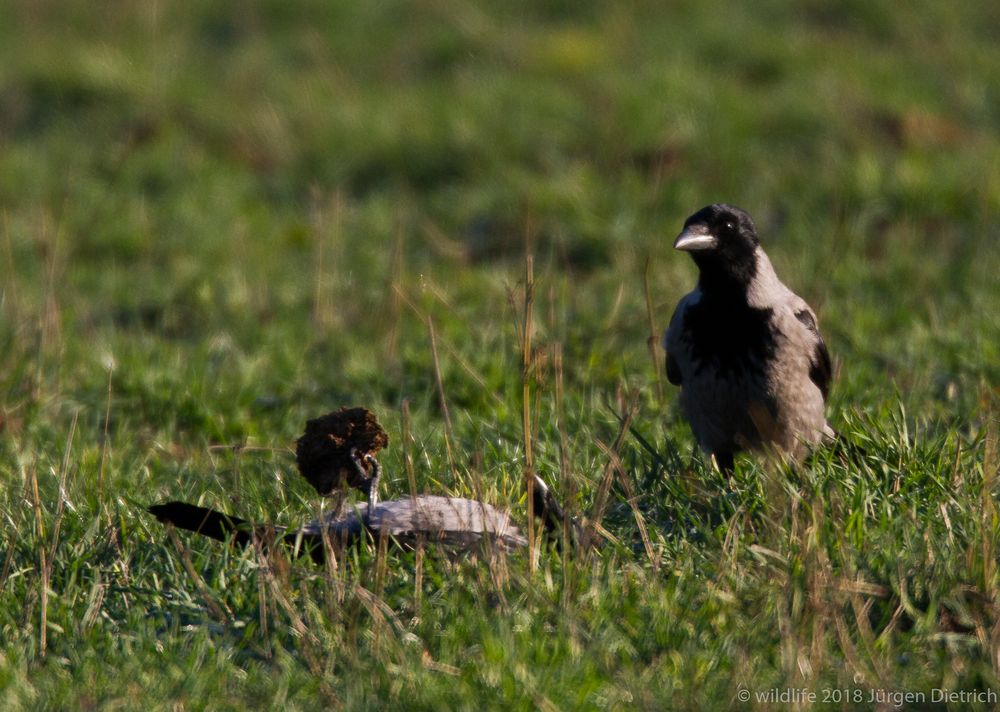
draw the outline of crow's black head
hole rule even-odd
[[[675,249],[690,252],[701,273],[702,282],[710,284],[718,283],[746,287],[756,272],[756,252],[759,242],[752,218],[742,209],[724,204],[713,204],[698,211],[686,220],[683,230],[674,243]]]

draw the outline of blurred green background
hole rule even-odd
[[[141,507],[165,498],[191,499],[263,520],[300,521],[317,508],[288,451],[306,419],[341,405],[365,405],[378,412],[394,443],[385,456],[388,496],[407,491],[404,452],[410,454],[420,489],[482,495],[522,513],[521,359],[518,333],[526,254],[534,256],[536,369],[531,375],[539,466],[578,512],[591,506],[617,422],[606,405],[636,398],[638,426],[662,459],[627,441],[627,470],[653,489],[640,504],[673,584],[625,545],[587,579],[598,601],[545,648],[534,637],[579,591],[532,599],[538,581],[522,562],[510,595],[526,620],[468,603],[469,582],[447,568],[427,594],[437,606],[417,616],[406,560],[388,602],[408,630],[450,673],[368,646],[381,628],[363,615],[351,648],[339,618],[319,616],[334,633],[315,644],[339,703],[492,704],[574,708],[726,699],[739,675],[801,683],[767,614],[748,620],[741,585],[773,604],[789,587],[751,565],[734,598],[702,601],[696,580],[730,561],[724,524],[690,539],[670,524],[725,486],[700,462],[647,345],[696,278],[692,264],[670,247],[685,217],[710,202],[732,202],[750,211],[781,277],[816,308],[837,367],[829,417],[836,426],[870,433],[874,463],[858,481],[828,473],[822,502],[850,502],[857,555],[838,575],[864,568],[898,591],[892,571],[918,572],[931,603],[973,584],[991,597],[996,575],[986,564],[996,532],[977,529],[986,489],[949,489],[950,466],[990,483],[983,440],[1000,376],[1000,4],[979,2],[460,2],[44,2],[0,2],[0,445],[3,457],[0,685],[6,706],[148,706],[154,698],[182,708],[330,701],[307,651],[260,622],[254,556],[218,563],[221,547],[193,542],[196,564],[233,616],[213,629],[174,547]],[[918,636],[866,649],[885,681],[995,681],[990,642],[942,653]],[[957,508],[933,534],[944,548],[976,543],[979,560],[929,556],[915,533],[943,504]],[[806,681],[852,675],[843,642],[831,633],[812,649],[835,651]],[[733,510],[765,506],[764,487],[754,474]],[[619,497],[618,538],[637,542],[631,511]],[[882,509],[891,467],[907,504]],[[903,670],[899,656],[922,645],[921,662]],[[843,521],[830,521],[830,546],[840,552]],[[41,648],[39,615],[55,624]],[[156,669],[165,645],[177,668]],[[296,574],[321,589],[321,573]],[[644,593],[622,593],[633,576]]]

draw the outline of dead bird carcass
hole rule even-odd
[[[377,490],[382,469],[375,455],[388,444],[388,437],[373,414],[365,408],[343,408],[307,422],[306,431],[297,443],[297,460],[300,472],[322,495],[336,498],[334,510],[321,519],[296,529],[254,523],[200,506],[174,501],[149,507],[149,511],[160,521],[222,541],[229,540],[245,547],[256,538],[262,542],[277,541],[294,553],[307,553],[322,562],[328,545],[340,548],[354,544],[369,535],[375,538],[386,536],[401,546],[412,547],[419,538],[459,551],[471,549],[486,539],[493,545],[507,550],[525,546],[528,540],[506,512],[478,500],[424,494],[379,502]],[[534,476],[533,489],[534,513],[548,530],[559,532],[565,523],[576,531],[541,478]],[[367,501],[348,505],[348,487],[366,494]]]

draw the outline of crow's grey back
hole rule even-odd
[[[369,517],[367,503],[359,503],[350,510],[346,516],[330,516],[302,527],[301,532],[307,535],[321,535],[325,532],[335,539],[352,540],[367,529],[377,536],[385,534],[407,543],[421,536],[430,541],[438,541],[456,546],[471,546],[486,537],[507,548],[512,548],[526,545],[527,541],[507,513],[488,504],[471,499],[426,495],[377,502]]]

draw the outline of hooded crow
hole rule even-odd
[[[810,306],[780,281],[762,248],[752,219],[745,211],[723,203],[705,207],[688,218],[673,247],[690,254],[699,270],[698,285],[678,303],[664,338],[668,381],[681,387],[680,406],[701,449],[713,456],[722,471],[732,472],[734,455],[741,451],[773,451],[798,460],[810,447],[835,434],[825,420],[825,403],[832,375],[830,357]]]

